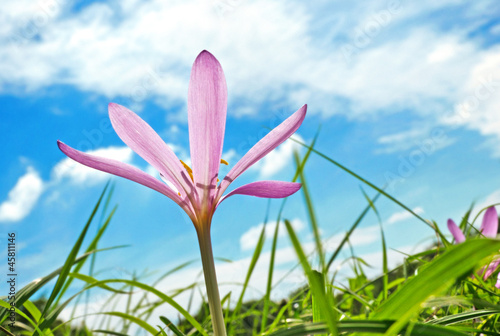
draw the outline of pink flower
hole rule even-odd
[[[272,181],[264,181],[254,182],[240,187],[223,196],[229,185],[247,169],[262,158],[294,133],[301,124],[305,116],[307,106],[305,105],[269,133],[246,153],[218,185],[217,182],[225,129],[227,98],[226,82],[221,66],[215,57],[207,51],[202,51],[193,64],[188,94],[188,115],[190,147],[192,166],[192,171],[180,161],[169,146],[165,144],[153,129],[136,114],[124,107],[113,103],[109,104],[109,115],[115,131],[128,146],[160,172],[161,176],[172,184],[175,188],[170,187],[161,181],[130,165],[106,158],[93,156],[76,150],[59,141],[58,146],[67,156],[84,165],[140,183],[165,195],[181,206],[191,219],[198,230],[205,229],[200,226],[209,226],[213,214],[218,205],[228,197],[238,194],[269,198],[280,198],[289,196],[300,189],[300,183]]]
[[[483,236],[492,238],[496,237],[498,230],[498,216],[495,207],[489,207],[486,211],[483,217],[482,224],[480,228],[480,232]],[[447,225],[449,230],[455,239],[456,243],[460,243],[466,240],[466,238],[464,234],[452,219],[448,219]],[[497,268],[500,264],[500,259],[496,259],[490,263],[487,267],[482,268],[479,273],[483,275],[483,279],[486,280]],[[500,272],[495,287],[500,288]]]
[[[159,171],[160,175],[169,185],[130,165],[102,157],[93,156],[74,149],[59,141],[58,146],[67,156],[86,166],[134,181],[159,192],[176,202],[189,216],[197,230],[215,335],[225,335],[225,329],[215,273],[210,238],[210,228],[213,215],[220,203],[227,198],[236,194],[270,198],[281,198],[289,196],[300,189],[301,183],[273,181],[259,181],[241,186],[223,196],[227,188],[237,177],[287,139],[298,129],[305,117],[307,106],[302,107],[269,133],[248,151],[219,183],[218,175],[221,159],[225,128],[227,101],[227,91],[225,77],[221,66],[215,57],[207,51],[203,51],[197,57],[192,68],[188,94],[188,115],[189,137],[192,169],[179,160],[172,150],[149,125],[133,112],[122,106],[113,103],[109,104],[109,114],[113,127],[121,139],[134,151]]]

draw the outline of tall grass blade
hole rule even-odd
[[[285,219],[285,225],[295,250],[305,273],[308,278],[312,294],[316,296],[317,302],[321,310],[327,324],[330,332],[333,336],[337,336],[337,318],[336,313],[330,301],[324,295],[324,288],[319,280],[313,275],[313,271],[302,248],[290,222]]]
[[[105,222],[98,231],[96,235],[91,242],[85,252],[89,252],[93,250],[97,249],[97,245],[103,234],[107,228],[117,208],[115,207],[111,212],[107,218]],[[56,306],[64,295],[67,290],[71,284],[73,280],[71,277],[65,283],[63,288],[55,303]],[[81,262],[76,264],[72,272],[75,273],[79,273],[80,269],[85,265],[85,259]],[[92,272],[89,273],[92,274]]]
[[[374,204],[379,197],[381,193],[377,193],[377,194],[365,208],[350,228],[339,245],[338,246],[333,254],[329,260],[326,267],[326,273],[328,273],[329,269],[336,258],[344,246],[348,241],[350,237],[354,231],[361,222],[371,208],[371,204]]]
[[[129,336],[129,335],[113,331],[106,330],[100,329],[95,329],[97,330],[92,330],[92,333],[100,333],[109,335],[120,336]]]
[[[401,330],[418,311],[423,303],[432,295],[438,294],[443,290],[447,288],[458,278],[467,274],[485,258],[496,252],[500,249],[500,241],[488,239],[479,239],[475,240],[468,240],[461,244],[451,247],[442,255],[438,257],[428,264],[418,275],[411,279],[400,289],[379,307],[377,312],[373,314],[372,318],[381,320],[392,319],[397,320],[388,331],[386,335],[394,335]]]
[[[369,186],[395,203],[404,209],[409,212],[415,217],[431,228],[436,231],[446,246],[450,244],[444,235],[443,235],[437,226],[433,225],[416,213],[411,209],[395,198],[383,190],[359,175],[355,173],[351,170],[321,152],[317,151],[316,149],[312,149],[313,152],[346,172],[360,181]],[[294,141],[307,148],[310,146],[300,141],[293,138],[289,138]]]
[[[323,273],[313,270],[311,276],[316,278],[316,282],[320,284],[319,289],[323,292],[317,293],[312,293],[312,314],[313,322],[321,322],[325,321],[325,317],[321,308],[320,302],[322,297],[326,297],[325,288],[326,284],[325,283],[325,277]],[[326,336],[326,333],[321,335]],[[317,296],[320,295],[320,297]]]
[[[185,334],[180,331],[168,318],[164,316],[160,316],[160,320],[177,336],[185,336]]]
[[[105,315],[120,317],[130,322],[138,325],[142,328],[147,331],[152,335],[156,335],[160,333],[161,332],[146,322],[138,318],[128,314],[121,312],[105,312],[102,314],[107,314]]]
[[[107,184],[101,194],[92,212],[77,241],[73,247],[65,262],[63,266],[60,274],[43,310],[42,316],[45,316],[51,308],[52,304],[63,288],[64,284],[73,265],[77,256],[79,250],[87,233],[89,227],[98,209],[104,196],[109,184]]]
[[[284,209],[286,203],[287,197],[282,202],[278,215],[274,232],[270,256],[270,260],[268,273],[268,277],[266,285],[266,292],[264,298],[264,305],[262,314],[261,327],[261,333],[264,333],[266,329],[269,309],[271,302],[270,298],[272,287],[273,276],[278,237],[279,231],[279,227],[281,220],[282,213]],[[313,149],[320,132],[320,129],[318,129],[305,155],[296,171],[294,176],[291,182],[296,182],[299,177],[300,172],[304,169],[305,165],[308,160]]]
[[[242,289],[241,293],[237,302],[237,304],[233,312],[232,319],[234,320],[239,313],[243,303],[243,299],[251,277],[261,253],[265,242],[265,238],[267,217],[263,226],[255,249],[248,269]],[[269,205],[268,210],[269,212]]]
[[[350,333],[357,332],[379,334],[386,332],[390,328],[394,321],[380,321],[356,320],[354,321],[343,321],[338,323],[338,330],[342,333]],[[328,332],[328,326],[324,323],[312,323],[310,324],[304,324],[295,326],[269,334],[269,336],[303,336]],[[467,336],[467,334],[457,330],[449,328],[419,323],[415,323],[414,327],[410,335],[413,336]]]
[[[16,307],[20,307],[30,298],[36,293],[46,284],[62,272],[63,267],[60,267],[46,276],[35,280],[30,283],[24,287],[17,293],[16,298]],[[83,260],[92,254],[95,253],[112,249],[110,248],[107,248],[98,250],[86,253],[75,259],[74,264],[75,264]],[[8,312],[6,309],[2,309],[0,315],[0,323],[4,321]],[[122,245],[118,247],[123,247]]]
[[[112,196],[114,192],[115,187],[115,183],[112,183],[106,199],[104,203],[103,207],[101,211],[101,215],[98,223],[97,232],[96,236],[94,240],[96,245],[92,248],[89,246],[88,250],[92,250],[97,248],[97,243],[105,229],[105,227],[103,231],[102,228],[103,226],[107,226],[111,217],[112,217],[117,207],[112,210],[112,214],[109,216],[107,221],[103,224],[104,219],[111,201]],[[89,271],[89,276],[94,276],[94,272],[96,260],[96,255],[92,255],[91,257]],[[87,314],[90,297],[90,291],[86,291],[86,299],[85,312]],[[75,269],[73,272],[78,273],[80,269]]]
[[[388,278],[389,274],[388,266],[387,247],[383,227],[382,220],[378,211],[375,205],[364,191],[362,190],[364,196],[373,210],[377,217],[379,223],[380,229],[382,248],[382,267],[383,275],[382,273],[383,284],[382,297],[385,302],[388,296],[388,282],[389,282]]]
[[[478,318],[492,315],[500,313],[500,309],[485,309],[481,310],[477,310],[445,316],[441,318],[435,319],[428,322],[430,324],[445,325],[449,325],[459,323]]]
[[[468,227],[469,220],[473,207],[474,204],[472,204],[462,219],[459,225],[459,226],[464,234],[465,232],[466,238],[470,233],[470,227]]]
[[[39,321],[35,321],[28,316],[23,312],[17,308],[15,308],[15,313],[20,316],[27,320],[33,327],[34,329],[40,331],[38,332],[42,332],[38,329],[37,322]],[[10,309],[11,305],[8,303],[2,300],[0,300],[0,306],[6,309]],[[6,329],[2,327],[0,330],[4,331],[9,335],[15,335],[11,333]],[[17,321],[16,324],[16,328],[18,324],[18,322]]]
[[[8,330],[4,328],[4,327],[0,325],[0,331],[3,331],[6,335],[11,336],[17,336],[15,335]]]
[[[108,279],[106,280],[102,280],[88,287],[92,287],[99,286],[103,284],[114,283],[121,283],[140,288],[153,294],[160,298],[163,302],[167,303],[177,310],[194,328],[204,336],[208,336],[207,332],[204,329],[194,318],[194,317],[181,306],[174,300],[169,296],[152,287],[137,281],[122,279]]]
[[[29,301],[24,302],[23,306],[24,306],[29,313],[30,313],[33,318],[34,321],[37,322],[41,319],[41,313],[37,307],[32,302],[28,300]]]
[[[299,171],[299,177],[302,184],[301,188],[304,198],[309,219],[313,233],[317,252],[319,257],[320,267],[321,271],[324,272],[326,268],[325,267],[325,258],[324,254],[316,216],[314,209],[313,203],[309,192],[307,183],[302,169],[298,169]],[[296,166],[299,168],[301,164],[298,155],[299,154],[294,150],[294,158]]]

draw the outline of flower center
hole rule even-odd
[[[194,183],[193,173],[191,168],[184,162],[181,159],[180,161],[181,163],[184,167],[186,171],[190,177],[193,183]],[[220,162],[221,164],[228,165],[228,162],[225,160],[221,159]],[[217,182],[219,182],[219,179],[217,179]]]

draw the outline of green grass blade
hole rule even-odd
[[[449,250],[429,263],[418,275],[411,279],[400,289],[381,305],[378,310],[371,318],[380,320],[393,319],[397,320],[388,332],[388,335],[395,335],[418,311],[423,303],[432,295],[438,294],[449,286],[458,278],[466,275],[485,258],[492,254],[500,249],[500,241],[488,239],[478,239],[474,240],[469,240],[463,243],[449,248]]]
[[[438,227],[430,223],[411,209],[395,198],[383,190],[367,180],[341,164],[315,149],[311,149],[314,153],[323,158],[362,182],[372,188],[392,201],[398,205],[412,214],[412,215],[437,232],[440,237],[445,245],[449,245],[450,244],[441,232]],[[300,141],[293,138],[289,138],[294,141],[307,148],[310,146]]]
[[[143,289],[155,295],[166,303],[167,303],[177,310],[186,320],[204,336],[208,336],[207,332],[204,329],[194,318],[194,317],[181,306],[174,300],[169,296],[152,287],[137,281],[121,279],[110,279],[106,280],[102,280],[90,286],[98,286],[103,284],[112,283],[121,283],[126,284]]]
[[[468,210],[462,219],[459,225],[460,228],[465,235],[468,236],[470,232],[470,228],[468,228],[469,219],[472,211],[473,209],[474,204],[471,204],[470,208]]]
[[[258,242],[253,254],[245,279],[240,296],[239,297],[237,304],[234,310],[232,315],[232,319],[235,319],[237,314],[239,313],[242,306],[244,295],[248,286],[251,276],[254,270],[263,248],[265,242],[266,224],[264,224],[260,234]]]
[[[320,284],[319,289],[323,292],[319,293],[313,293],[312,298],[312,316],[313,322],[322,322],[326,320],[325,314],[322,311],[320,302],[324,296],[326,298],[325,288],[326,284],[325,283],[325,277],[323,273],[313,270],[311,276],[316,278],[316,282]],[[327,334],[322,334],[325,336]],[[319,294],[321,297],[318,297]]]
[[[67,258],[63,266],[60,274],[43,310],[42,316],[45,316],[51,308],[52,304],[61,291],[74,263],[81,246],[86,235],[89,227],[99,207],[107,189],[108,185],[107,184],[101,194],[89,218],[80,235]]]
[[[106,330],[100,329],[96,329],[98,330],[92,330],[92,333],[101,333],[110,335],[119,336],[129,336],[129,335],[113,331]]]
[[[0,325],[0,331],[3,331],[6,335],[11,336],[17,336],[15,335],[8,330],[4,328],[4,327]]]
[[[444,325],[448,325],[463,322],[481,317],[488,316],[500,313],[500,309],[486,309],[482,310],[477,310],[445,316],[441,318],[435,319],[428,322],[430,324]]]
[[[117,207],[115,207],[108,216],[105,221],[103,225],[99,228],[97,233],[91,242],[85,252],[89,252],[93,250],[97,249],[97,245],[108,226],[110,222],[116,211]],[[62,297],[65,293],[71,284],[73,279],[70,278],[65,284],[57,300],[56,301],[55,305],[57,305]],[[80,269],[85,265],[86,259],[81,262],[76,264],[73,270],[73,273],[79,273]],[[106,205],[109,202],[114,186],[113,184],[109,193],[108,191],[108,196],[106,201]],[[95,255],[94,253],[91,260],[91,269],[90,274],[92,274],[92,265],[95,261],[94,257]]]
[[[383,284],[382,297],[385,302],[388,296],[388,286],[389,278],[388,280],[389,273],[388,266],[387,247],[383,227],[382,220],[378,211],[375,205],[364,191],[362,189],[363,194],[376,215],[379,223],[380,229],[382,248],[382,267],[383,275],[382,273]]]
[[[15,308],[15,313],[20,316],[21,316],[27,320],[33,327],[35,330],[41,332],[38,328],[37,323],[39,321],[35,321],[33,320],[23,312],[17,308]],[[0,306],[6,309],[10,309],[11,305],[8,303],[2,300],[0,300]],[[10,333],[8,330],[4,329],[3,331],[4,331],[10,335],[15,335]]]
[[[146,322],[138,318],[128,314],[121,312],[104,312],[103,314],[111,316],[121,317],[122,318],[140,326],[142,328],[147,331],[152,335],[156,335],[161,332]]]
[[[335,336],[337,335],[337,317],[335,312],[329,301],[323,294],[324,292],[324,288],[319,280],[313,276],[313,271],[302,248],[298,239],[289,221],[285,219],[285,225],[295,250],[305,273],[308,278],[312,293],[316,296],[318,304],[329,328],[330,333]]]
[[[50,311],[42,322],[39,326],[40,329],[44,330],[51,327],[55,322],[60,313],[61,313],[72,300],[80,295],[88,289],[89,288],[87,288],[80,291],[72,296],[67,300]],[[41,336],[46,334],[36,332],[32,335],[35,336]]]
[[[308,147],[306,152],[302,160],[300,166],[299,164],[296,170],[296,171],[292,180],[292,182],[296,182],[299,177],[300,173],[304,169],[305,165],[307,162],[319,136],[321,127],[319,127],[315,134],[315,135],[311,143]],[[289,139],[292,140],[294,139]]]
[[[109,220],[102,224],[111,201],[112,196],[114,192],[115,187],[115,183],[112,183],[106,199],[102,208],[100,218],[98,222],[97,232],[96,236],[91,244],[95,242],[95,246],[91,247],[89,246],[88,250],[92,250],[97,248],[97,242],[100,238],[105,229],[105,227],[102,231],[103,226],[107,226]],[[92,255],[90,259],[89,274],[90,276],[94,276],[94,272],[96,261],[96,255]],[[85,313],[87,313],[89,304],[90,296],[90,291],[87,291],[85,301]],[[110,219],[116,210],[116,205],[111,213],[113,213],[107,218]],[[75,269],[73,273],[79,273],[79,269]]]
[[[93,284],[99,283],[99,280],[87,275],[78,273],[70,273],[69,276],[70,277],[83,281],[88,284],[92,285]],[[98,287],[111,292],[119,294],[131,294],[131,292],[121,291],[123,290],[118,290],[104,284],[99,284]]]
[[[185,334],[180,331],[168,318],[164,316],[160,316],[160,319],[175,335],[180,336],[185,336]]]
[[[358,320],[354,321],[344,321],[338,323],[338,331],[344,333],[351,333],[355,332],[381,334],[387,331],[393,323],[393,321],[381,321]],[[328,332],[328,326],[324,323],[310,323],[295,326],[269,334],[269,336],[303,336]],[[467,334],[457,330],[445,327],[416,323],[410,333],[411,336],[467,336]]]
[[[270,302],[271,302],[270,298],[272,287],[273,276],[275,259],[279,229],[281,218],[281,211],[280,212],[276,224],[274,232],[270,256],[270,263],[268,273],[268,277],[266,285],[266,292],[264,298],[264,304],[262,316],[261,327],[261,333],[264,333],[266,328]],[[284,205],[286,198],[282,204]],[[280,210],[284,208],[282,206]]]
[[[341,242],[338,246],[333,254],[329,260],[326,267],[326,273],[327,273],[332,264],[344,246],[347,242],[354,231],[371,208],[371,204],[374,204],[381,194],[377,192],[377,194],[365,208],[361,214],[359,216],[346,234]]]
[[[304,198],[306,204],[306,208],[310,223],[313,233],[320,264],[320,268],[323,272],[326,270],[325,265],[325,257],[323,251],[323,249],[316,216],[314,209],[313,203],[309,192],[307,183],[302,169],[299,169],[299,177],[302,184],[301,188]],[[298,168],[300,167],[300,160],[296,151],[294,151],[294,157],[295,163]]]
[[[46,276],[39,279],[33,281],[21,289],[19,291],[16,296],[16,307],[20,307],[36,293],[46,284],[62,272],[63,267],[60,267]],[[101,249],[86,253],[75,259],[74,264],[79,262],[91,255],[92,254],[110,249]],[[8,311],[3,308],[0,314],[1,318],[0,321],[4,321]]]
[[[29,313],[30,313],[33,318],[34,321],[37,322],[41,319],[41,313],[37,307],[32,302],[28,300],[29,301],[24,302],[23,306],[24,306]]]
[[[275,258],[277,247],[277,243],[279,231],[279,226],[281,221],[281,217],[286,203],[287,197],[282,202],[278,215],[274,232],[270,256],[270,260],[268,273],[268,277],[266,285],[266,292],[264,298],[264,305],[262,314],[261,327],[261,333],[264,333],[266,329],[269,310],[269,307],[271,302],[270,297],[272,288],[273,274],[274,270]],[[304,169],[305,165],[309,158],[313,148],[319,135],[320,129],[318,129],[313,140],[299,166],[291,182],[296,182],[299,177],[300,172]]]

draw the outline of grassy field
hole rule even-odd
[[[295,290],[289,297],[279,302],[272,302],[274,260],[278,237],[278,224],[274,233],[266,288],[259,288],[265,294],[258,300],[246,301],[245,295],[256,264],[261,257],[265,238],[265,226],[256,245],[239,297],[233,297],[229,294],[222,298],[227,335],[344,335],[348,334],[419,335],[451,336],[456,335],[500,335],[500,297],[495,286],[497,270],[487,279],[480,275],[481,268],[493,262],[500,249],[500,241],[483,237],[477,228],[478,216],[471,218],[468,210],[459,224],[468,238],[460,245],[448,240],[435,222],[421,217],[389,194],[322,153],[315,151],[313,142],[303,157],[295,156],[297,171],[294,180],[302,182],[302,192],[316,246],[313,255],[305,251],[286,215],[285,198],[277,221],[285,223],[289,241],[293,246],[308,284]],[[63,265],[19,290],[14,300],[1,300],[1,328],[6,335],[177,335],[213,335],[208,303],[204,302],[194,316],[187,312],[195,310],[177,304],[177,297],[184,293],[195,294],[205,287],[194,281],[192,285],[165,294],[156,288],[158,283],[187,267],[189,262],[170,270],[161,270],[155,280],[145,283],[138,277],[108,279],[84,270],[91,269],[102,251],[112,249],[107,253],[119,253],[120,246],[104,248],[98,243],[111,223],[116,209],[112,204],[113,187],[108,185],[103,191]],[[436,233],[437,240],[429,243],[430,249],[415,255],[409,255],[401,265],[393,269],[388,269],[387,251],[382,224],[380,231],[383,273],[372,280],[364,274],[365,262],[359,258],[352,257],[353,275],[350,279],[338,279],[331,265],[339,258],[341,249],[348,247],[351,236],[368,212],[378,214],[376,204],[377,198],[387,198],[409,212],[423,225],[430,226]],[[320,230],[304,173],[304,168],[310,155],[319,155],[331,169],[342,169],[375,191],[375,198],[366,197],[366,207],[349,229],[334,253],[325,253]],[[87,291],[97,289],[108,294],[106,303],[100,307],[100,311],[77,316],[74,306],[88,303]],[[178,313],[179,319],[171,322],[166,316],[157,317],[155,311],[165,305],[173,307]],[[91,243],[84,247],[91,225],[99,228]],[[63,310],[71,312],[71,318],[62,320],[61,315]],[[140,295],[140,300],[132,300],[132,295]],[[42,291],[51,294],[44,297],[39,296]],[[11,318],[17,321],[13,329]],[[92,314],[92,325],[88,322]]]

